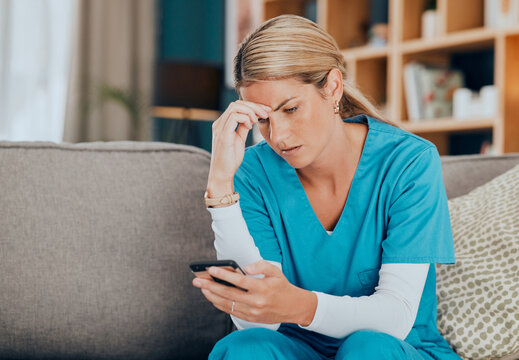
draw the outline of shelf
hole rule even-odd
[[[519,26],[513,26],[515,27],[511,27],[503,29],[498,30],[497,29],[498,33],[502,33],[505,35],[519,35]]]
[[[389,46],[380,47],[366,46],[359,47],[343,50],[341,52],[347,61],[348,60],[371,59],[387,57],[390,51]]]
[[[442,155],[450,154],[452,137],[473,139],[481,134],[489,135],[497,154],[519,151],[519,47],[519,24],[505,28],[485,28],[485,0],[441,0],[436,2],[437,17],[434,24],[437,37],[422,39],[422,16],[428,0],[388,0],[388,44],[382,47],[374,47],[368,45],[373,2],[353,0],[314,0],[317,23],[334,38],[345,60],[348,80],[358,88],[375,106],[382,105],[386,110],[385,117],[403,128],[434,143]],[[406,65],[413,61],[420,62],[429,66],[448,67],[463,71],[467,88],[477,91],[483,86],[493,84],[498,91],[497,115],[492,118],[478,118],[467,120],[460,120],[452,117],[408,122],[404,70]],[[287,12],[302,14],[304,0],[264,0],[266,13],[271,17]]]
[[[450,51],[455,50],[472,50],[486,48],[492,46],[499,31],[494,29],[482,28],[460,31],[436,38],[428,39],[419,39],[409,40],[402,43],[401,49],[403,53],[407,54],[432,51],[437,51],[446,50]]]
[[[312,0],[263,0],[264,3],[282,2],[307,2]]]
[[[411,122],[407,121],[403,122],[398,122],[398,125],[408,131],[419,134],[423,133],[444,132],[450,132],[472,130],[493,129],[496,122],[496,118],[490,118],[470,120],[461,120],[453,118],[439,118],[437,119],[421,120],[417,122]]]
[[[221,112],[213,110],[201,109],[195,108],[173,107],[166,107],[154,106],[151,112],[153,117],[171,119],[187,120],[196,121],[215,121],[221,114]]]

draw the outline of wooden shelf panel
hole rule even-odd
[[[340,49],[348,49],[357,46],[362,46],[368,42],[368,37],[363,28],[369,20],[370,1],[334,0],[325,0],[327,11],[325,23],[325,29],[336,41]]]
[[[418,122],[411,122],[407,121],[403,122],[398,122],[398,125],[404,129],[413,133],[420,134],[425,133],[448,132],[475,130],[492,129],[496,123],[496,118],[491,118],[468,120],[461,120],[453,118],[437,118],[439,119],[422,120]]]
[[[499,34],[503,33],[505,35],[519,35],[519,26],[516,26],[512,27],[498,31]]]
[[[444,8],[442,15],[445,21],[443,25],[445,26],[443,30],[447,33],[451,33],[463,30],[473,29],[484,26],[484,0],[445,0],[442,4]]]
[[[364,58],[356,60],[356,71],[355,84],[364,95],[377,107],[386,107],[387,103],[387,85],[388,63],[387,57],[382,57],[378,58]]]
[[[402,53],[407,54],[434,51],[471,50],[481,49],[485,48],[492,47],[499,31],[492,29],[482,28],[460,31],[443,36],[431,39],[418,39],[406,41],[402,43],[401,48]]]
[[[290,1],[282,0],[263,0],[264,6],[264,20],[270,19],[275,17],[281,14],[292,14],[302,16],[304,16],[306,0],[294,0]]]
[[[186,120],[199,121],[215,121],[221,114],[221,112],[214,110],[201,109],[195,108],[173,107],[166,107],[154,106],[151,111],[153,117],[161,118],[174,119]]]
[[[390,54],[390,47],[388,46],[381,47],[365,46],[343,50],[341,52],[347,61],[348,60],[375,59],[386,57]]]

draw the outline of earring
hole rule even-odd
[[[339,101],[337,101],[334,107],[334,111],[336,115],[337,114],[339,113]]]

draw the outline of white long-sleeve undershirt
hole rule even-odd
[[[340,338],[346,336],[355,331],[369,329],[387,333],[400,339],[405,339],[412,328],[417,314],[420,301],[430,264],[393,263],[395,264],[382,264],[379,273],[379,282],[371,296],[352,297],[348,296],[336,296],[314,291],[318,300],[317,307],[313,320],[309,326],[298,325],[302,328],[333,337]],[[212,228],[215,234],[214,244],[218,259],[233,259],[242,268],[251,263],[262,260],[260,253],[247,227],[238,202],[230,206],[219,208],[207,208],[212,217]],[[277,330],[281,323],[269,324],[249,322],[230,315],[238,330],[253,327],[261,327]],[[282,270],[281,262],[268,261],[276,266]]]

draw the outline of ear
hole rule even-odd
[[[338,68],[334,68],[329,71],[326,87],[327,93],[332,99],[341,99],[343,94],[343,81],[342,74]]]

